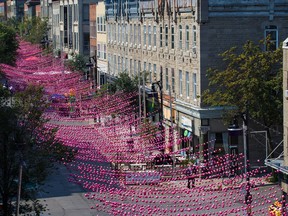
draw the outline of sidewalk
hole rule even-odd
[[[196,178],[195,189],[202,189],[205,191],[216,191],[227,190],[240,189],[241,187],[244,189],[246,185],[246,180],[245,177],[241,183],[236,183],[228,185],[224,185],[222,182],[222,178],[216,178],[206,179]],[[168,181],[160,183],[161,186],[167,187],[171,187],[179,189],[187,189],[187,182],[186,178],[181,180]],[[250,177],[250,182],[253,188],[258,187],[268,186],[272,185],[276,185],[278,183],[273,183],[266,181],[266,177]]]

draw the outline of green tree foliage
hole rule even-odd
[[[281,47],[274,51],[263,52],[263,43],[256,44],[250,41],[245,43],[240,51],[235,47],[231,48],[220,55],[223,59],[224,66],[223,69],[208,69],[207,74],[210,88],[203,93],[203,102],[209,105],[227,107],[233,107],[236,109],[230,109],[230,114],[234,115],[235,114],[244,112],[246,108],[245,105],[248,104],[249,114],[253,118],[265,125],[270,138],[269,127],[282,124],[282,109],[283,103],[282,94],[282,52]]]
[[[121,74],[120,72],[114,83],[111,83],[108,88],[110,89],[108,90],[114,92],[118,91],[131,92],[138,91],[138,76],[130,77],[128,73],[126,72],[122,72]],[[140,80],[141,83],[139,84],[142,84],[142,81]]]
[[[34,44],[40,44],[43,39],[47,36],[49,29],[48,23],[48,19],[44,19],[43,21],[40,17],[34,17],[32,18],[25,18],[22,22],[18,24],[19,35],[25,40],[30,42]]]
[[[14,64],[16,60],[17,50],[19,45],[17,39],[16,31],[11,27],[2,23],[0,23],[0,63],[3,63],[12,65]]]
[[[48,106],[43,96],[43,88],[35,86],[28,86],[25,91],[18,93],[12,94],[6,89],[0,86],[0,156],[0,199],[3,203],[3,215],[12,215],[12,201],[16,196],[19,170],[20,164],[23,164],[23,170],[21,199],[29,202],[22,202],[20,210],[22,212],[31,210],[31,203],[38,210],[43,208],[36,199],[36,194],[38,190],[38,186],[42,184],[49,173],[53,165],[53,161],[69,161],[73,160],[75,152],[71,149],[63,145],[60,141],[55,138],[56,128],[48,128],[45,124],[48,120],[42,114]]]
[[[69,69],[74,72],[80,72],[81,74],[85,73],[86,70],[87,72],[88,67],[87,69],[86,62],[87,61],[86,58],[82,55],[78,54],[74,54],[72,59],[67,60],[66,63],[66,67],[67,65]]]

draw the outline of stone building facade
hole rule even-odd
[[[284,41],[283,46],[283,88],[284,92],[283,103],[283,119],[284,117],[283,126],[284,135],[283,140],[284,160],[283,167],[279,170],[284,174],[283,176],[282,185],[281,185],[287,195],[288,191],[288,38]]]
[[[85,0],[81,1],[73,0],[65,0],[53,1],[49,0],[48,2],[51,7],[47,14],[52,25],[52,23],[58,22],[57,29],[53,30],[51,37],[53,38],[54,48],[59,49],[64,52],[70,55],[74,53],[90,56],[90,41],[89,12],[89,8],[90,4],[94,4],[97,2],[96,0],[92,1]]]
[[[191,140],[176,146],[180,149],[189,146],[196,146],[200,143],[206,143],[209,148],[219,147],[228,152],[228,139],[227,127],[221,122],[222,110],[205,106],[201,99],[201,94],[208,86],[206,75],[207,69],[211,67],[221,67],[222,63],[219,54],[234,46],[240,47],[248,40],[256,41],[263,40],[269,35],[277,48],[288,34],[288,2],[284,0],[248,0],[196,0],[188,1],[184,0],[176,1],[163,0],[141,1],[130,1],[113,0],[106,2],[107,30],[107,46],[109,73],[116,76],[121,72],[126,71],[131,75],[137,75],[141,71],[149,72],[146,87],[151,88],[151,83],[161,79],[160,74],[162,74],[164,101],[163,114],[168,126],[171,113],[174,126],[177,126],[180,135],[191,134]],[[170,109],[169,104],[172,100],[172,113]],[[169,94],[169,87],[171,91],[171,98]]]

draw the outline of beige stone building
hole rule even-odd
[[[282,185],[281,185],[284,190],[284,191],[287,195],[288,189],[288,140],[288,38],[284,41],[283,46],[283,88],[284,92],[283,105],[283,115],[284,119],[283,124],[284,137],[283,141],[284,157],[283,169],[282,170],[283,176]]]
[[[164,0],[141,1],[124,1],[116,0],[107,2],[106,7],[108,41],[107,46],[109,73],[115,76],[122,71],[126,71],[132,76],[144,71],[148,72],[147,88],[151,88],[151,82],[161,80],[160,74],[162,74],[164,101],[163,113],[166,124],[170,126],[170,114],[174,125],[182,137],[191,135],[190,142],[182,142],[176,149],[184,148],[190,145],[196,152],[198,143],[205,143],[205,148],[222,148],[224,152],[229,152],[227,126],[223,125],[221,118],[223,110],[206,106],[202,103],[201,96],[202,92],[208,87],[208,81],[206,77],[206,70],[211,67],[221,67],[222,63],[218,55],[233,46],[241,46],[248,40],[258,41],[270,35],[276,49],[288,34],[288,2],[281,0],[266,1],[262,0],[253,0],[249,1],[239,0],[196,0],[188,1],[184,0],[176,1]],[[170,99],[169,94],[169,86],[171,89],[172,113],[169,106]]]

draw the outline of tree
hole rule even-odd
[[[13,28],[2,23],[0,23],[0,63],[10,64],[11,65],[15,64],[18,46],[19,46],[17,39],[16,31]]]
[[[72,59],[67,60],[66,63],[66,64],[71,71],[76,72],[81,72],[79,73],[84,74],[87,69],[86,62],[86,60],[84,56],[79,54],[74,54]]]
[[[280,47],[277,50],[265,52],[260,48],[264,45],[262,43],[256,44],[248,40],[243,46],[241,50],[237,50],[235,46],[219,55],[222,57],[225,64],[224,69],[215,69],[210,68],[207,72],[207,76],[209,81],[209,89],[204,92],[203,96],[203,102],[212,106],[230,107],[225,111],[230,114],[229,116],[244,112],[247,104],[250,116],[265,125],[265,129],[267,130],[269,140],[271,141],[270,127],[282,124],[282,108],[283,104],[282,97],[282,51]],[[273,147],[270,141],[270,149]]]
[[[40,43],[44,41],[42,40],[48,39],[47,37],[49,29],[48,23],[48,19],[44,19],[43,21],[40,17],[34,17],[32,18],[26,18],[21,22],[18,24],[18,28],[19,34],[25,40],[32,43],[33,44],[42,44]]]
[[[117,78],[116,78],[115,82],[110,84],[109,89],[109,90],[118,91],[130,92],[137,91],[138,87],[138,77],[130,77],[128,73],[124,72],[120,73],[119,73]]]
[[[38,190],[37,186],[42,184],[53,166],[53,161],[71,161],[75,153],[73,150],[63,145],[55,136],[57,129],[45,127],[45,124],[48,120],[43,117],[43,113],[48,106],[43,96],[44,89],[36,86],[28,86],[25,91],[13,94],[7,89],[0,86],[0,150],[0,198],[3,204],[3,215],[12,215],[12,208],[13,210],[12,200],[15,199],[19,180],[18,175],[21,165],[23,168],[21,198],[26,201],[30,201],[21,206],[20,212],[31,210],[31,202],[38,211],[43,208],[36,199],[36,195]]]

